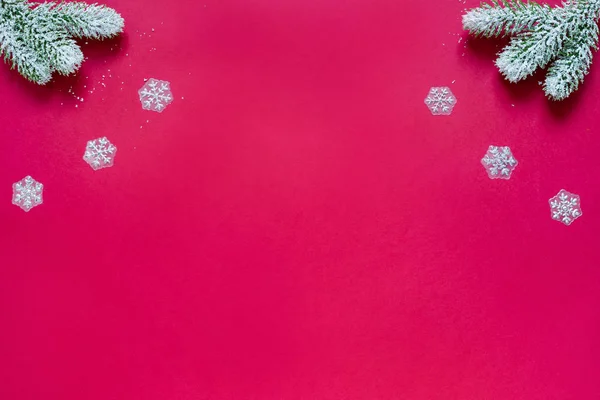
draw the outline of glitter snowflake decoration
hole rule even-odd
[[[20,181],[13,184],[13,193],[12,204],[17,205],[26,212],[30,211],[34,207],[43,203],[43,184],[34,180],[31,176],[27,176]]]
[[[510,179],[511,174],[518,164],[517,160],[513,156],[509,147],[507,146],[502,147],[490,145],[487,152],[481,161],[482,164],[486,170],[490,179]]]
[[[105,137],[100,138],[88,141],[83,158],[94,170],[96,170],[113,166],[117,148]]]
[[[549,200],[551,211],[551,215],[552,219],[559,221],[568,226],[576,219],[580,217],[582,213],[580,202],[580,197],[565,190],[561,189],[559,193]]]
[[[153,78],[148,80],[144,86],[138,91],[139,96],[143,109],[161,113],[173,100],[173,96],[170,87],[170,83],[167,81],[158,80]]]
[[[453,109],[457,102],[456,98],[448,87],[432,87],[424,101],[427,106],[430,110],[433,115],[450,115]]]

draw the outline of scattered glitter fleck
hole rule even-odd
[[[95,170],[96,170],[113,166],[117,148],[105,137],[87,141],[86,149],[83,157],[84,161],[90,165]]]
[[[510,179],[512,171],[517,167],[518,162],[514,157],[509,147],[507,146],[498,146],[490,145],[487,152],[481,161],[482,164],[486,170],[490,179]]]
[[[170,88],[170,84],[168,81],[164,81],[151,78],[146,83],[138,92],[140,100],[143,109],[161,113],[173,100],[173,96]]]
[[[427,106],[430,110],[433,115],[450,115],[454,107],[457,102],[456,98],[448,87],[432,87],[424,101]]]
[[[561,189],[558,194],[549,200],[551,211],[551,218],[568,226],[576,219],[582,216],[582,212],[580,202],[580,197],[565,190]]]
[[[13,184],[13,193],[12,204],[17,206],[27,212],[33,208],[43,203],[43,184],[34,180],[31,176],[27,176],[20,181]]]

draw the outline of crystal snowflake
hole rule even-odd
[[[88,141],[83,158],[94,170],[113,166],[117,148],[105,137],[100,138]]]
[[[12,204],[17,205],[26,212],[30,211],[34,207],[43,203],[43,184],[34,180],[31,176],[27,176],[20,181],[13,184],[13,193]]]
[[[170,88],[170,84],[168,81],[164,81],[151,78],[146,83],[138,92],[143,109],[152,111],[161,112],[173,101],[173,96]]]
[[[549,200],[551,211],[551,215],[552,219],[559,221],[568,226],[576,219],[579,218],[582,214],[580,203],[580,197],[565,190],[561,189],[557,195]]]
[[[456,98],[448,87],[432,87],[424,101],[427,106],[430,110],[433,115],[450,115],[454,107],[457,102]]]
[[[510,179],[511,174],[518,164],[517,160],[513,156],[509,147],[507,146],[502,147],[490,145],[487,152],[481,161],[482,164],[486,170],[490,179]]]

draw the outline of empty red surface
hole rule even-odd
[[[498,42],[467,40],[460,27],[461,9],[478,1],[318,0],[178,0],[169,2],[106,0],[126,18],[126,32],[120,40],[83,45],[88,59],[76,77],[62,78],[47,87],[32,86],[6,67],[0,69],[2,123],[0,146],[0,400],[359,399],[442,400],[452,399],[537,400],[600,399],[600,216],[600,130],[598,126],[600,66],[597,62],[581,91],[566,103],[549,104],[537,84],[543,74],[515,87],[504,83],[492,64]],[[520,163],[509,181],[489,180],[479,161],[490,144],[510,146]],[[145,79],[170,80],[176,100],[161,114],[142,111],[136,94]],[[27,214],[11,204],[11,184],[29,174],[46,185],[44,203]],[[568,227],[551,220],[547,200],[563,188],[581,196],[583,216]],[[94,172],[81,158],[87,140],[106,135],[118,148],[115,167]],[[451,117],[433,117],[422,102],[430,86],[451,86],[459,101]]]

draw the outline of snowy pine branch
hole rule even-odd
[[[85,3],[78,2],[74,3],[61,3],[55,6],[51,11],[51,15],[54,22],[68,30],[71,35],[78,38],[85,38],[101,39],[113,37],[122,32],[124,22],[121,16],[114,10],[102,5],[93,4],[89,5]]]
[[[37,53],[22,40],[22,32],[16,31],[13,26],[7,23],[4,18],[6,11],[0,4],[0,12],[2,16],[0,20],[0,50],[4,58],[5,62],[10,62],[13,68],[17,68],[18,72],[22,75],[33,81],[44,83],[48,82],[51,78],[51,74],[49,61],[45,59],[41,59]]]
[[[557,14],[549,14],[547,19],[535,25],[531,32],[522,33],[511,39],[510,44],[500,53],[496,63],[497,67],[509,82],[517,82],[533,74],[538,67],[544,68],[556,55],[561,48],[567,37],[568,29],[568,25],[563,23]]]
[[[544,89],[547,94],[554,99],[561,100],[566,98],[577,89],[589,71],[593,58],[592,49],[598,50],[598,25],[594,22],[588,20],[579,30],[561,51],[557,59],[549,68],[544,85]]]
[[[110,8],[94,4],[90,5],[78,2],[70,3],[29,3],[25,0],[0,0],[0,51],[5,61],[10,63],[24,77],[39,84],[44,84],[50,81],[53,71],[66,75],[76,71],[83,61],[83,53],[73,38],[84,38],[101,39],[114,36],[122,32],[124,22],[120,15]]]
[[[40,55],[45,55],[53,69],[62,74],[67,75],[76,71],[80,66],[83,61],[83,55],[79,47],[74,40],[67,36],[64,31],[60,29],[56,29],[54,25],[47,20],[47,16],[53,4],[48,3],[37,6],[29,13],[30,17],[24,21],[24,30],[26,34],[30,39],[29,45]]]
[[[495,37],[512,35],[523,31],[532,27],[541,20],[551,9],[546,5],[543,6],[536,3],[524,3],[520,0],[493,0],[491,4],[484,4],[479,8],[472,9],[463,16],[463,25],[465,29],[476,35],[486,37]]]
[[[577,89],[588,72],[592,61],[592,49],[597,49],[598,41],[598,22],[600,11],[600,0],[567,0],[562,6],[553,8],[531,2],[524,3],[520,0],[493,0],[492,4],[485,4],[469,11],[463,17],[463,26],[473,34],[486,37],[513,36],[509,44],[499,54],[496,64],[500,71],[509,82],[517,82],[531,75],[539,68],[549,68],[544,87],[545,92],[551,99],[561,100],[567,97]]]

